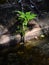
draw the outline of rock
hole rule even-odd
[[[21,36],[22,35],[18,34],[16,36],[15,34],[15,39],[17,42],[15,43],[20,43],[21,41]]]
[[[7,28],[6,28],[2,25],[0,25],[0,37],[3,33],[4,34],[9,32]]]
[[[2,35],[0,38],[0,44],[3,45],[8,45],[8,43],[10,40],[10,36],[8,35]]]
[[[37,40],[38,40],[38,37],[36,35],[34,39]]]
[[[10,34],[7,28],[2,25],[0,25],[0,45],[8,45],[10,41],[15,40],[16,40],[16,43],[19,43],[21,41],[21,37],[20,34],[12,35]]]
[[[31,20],[31,22],[30,20],[28,24],[29,28],[33,29],[36,28],[40,28],[39,24],[34,20]]]
[[[20,43],[21,39],[21,36],[19,34],[12,36],[9,34],[5,34],[7,35],[2,35],[0,38],[0,45],[6,45],[4,46],[9,45],[9,42],[13,40],[16,40],[16,43]],[[14,43],[13,42],[13,44],[14,44]]]
[[[41,28],[35,28],[30,31],[26,32],[24,39],[25,41],[26,42],[32,39],[34,39],[38,37],[42,34]]]

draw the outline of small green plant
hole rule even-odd
[[[23,20],[22,25],[23,30],[24,32],[27,28],[27,25],[29,21],[36,18],[36,14],[34,14],[30,12],[26,12],[26,13],[19,11],[18,10],[19,17],[18,18],[19,20]]]
[[[18,26],[19,30],[19,31],[22,35],[23,37],[25,34],[26,29],[27,31],[27,25],[30,20],[35,19],[37,15],[33,13],[29,12],[23,13],[25,12],[17,11],[18,15],[19,13],[18,19],[21,23],[22,24]]]

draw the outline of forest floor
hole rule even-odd
[[[41,43],[36,46],[33,46],[32,48],[27,48],[24,45],[18,45],[17,43],[16,45],[13,46],[8,46],[8,47],[5,46],[5,47],[0,47],[0,65],[49,65],[49,38],[44,39],[44,42],[42,42],[43,40],[41,40],[41,42],[40,41],[38,42],[36,41],[36,43]],[[42,22],[44,22],[44,23],[42,23],[42,26],[43,24],[48,24],[49,25],[49,18],[40,19],[40,20],[38,20],[38,23],[40,24],[42,20]],[[13,43],[13,41],[9,43]],[[33,42],[31,42],[32,44]],[[35,42],[35,41],[34,42]],[[41,44],[42,43],[42,44]]]

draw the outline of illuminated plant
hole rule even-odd
[[[17,32],[21,33],[21,36],[24,37],[25,33],[25,32],[27,29],[28,28],[27,25],[30,20],[35,19],[37,15],[33,13],[29,12],[24,12],[26,13],[19,11],[16,12],[19,14],[18,19],[20,24],[17,26],[18,30]]]

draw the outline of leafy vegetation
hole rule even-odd
[[[25,12],[17,11],[18,15],[19,13],[18,19],[21,24],[22,25],[16,26],[19,28],[19,32],[23,35],[22,36],[24,35],[26,30],[28,29],[27,25],[30,20],[35,19],[37,15],[33,13],[29,12],[23,13]]]

